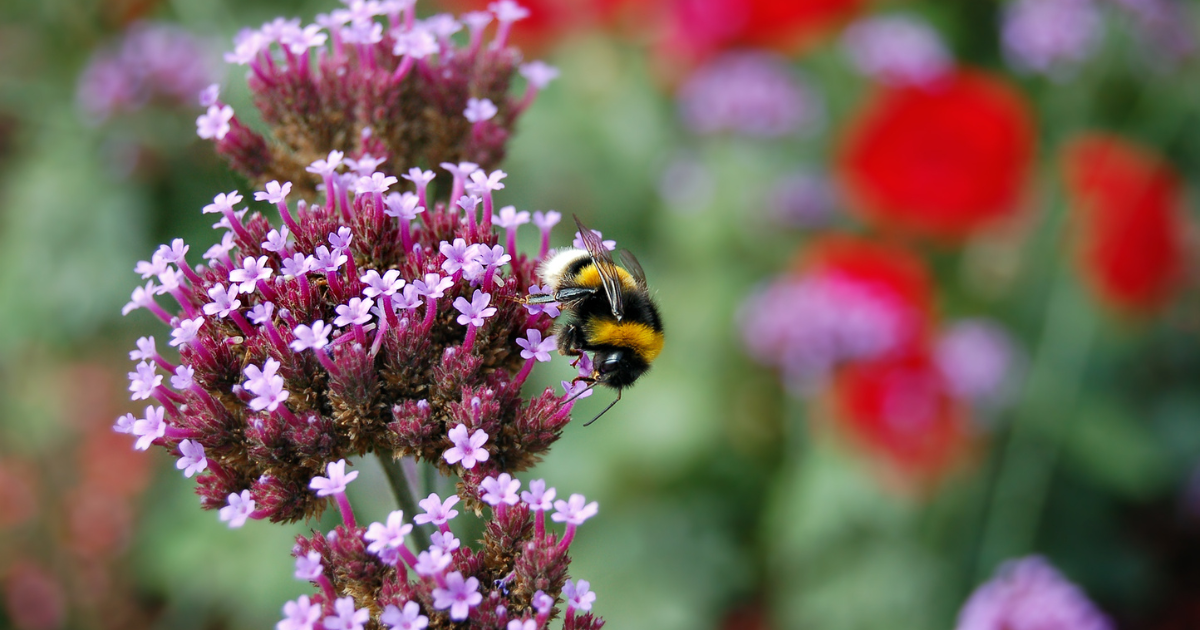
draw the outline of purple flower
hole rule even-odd
[[[268,280],[273,273],[266,256],[261,256],[257,259],[248,256],[244,259],[242,268],[232,270],[229,277],[230,283],[240,283],[239,292],[248,295],[255,292],[258,280]]]
[[[275,305],[271,302],[261,302],[253,307],[247,314],[247,318],[253,323],[257,325],[263,325],[272,320]]]
[[[513,478],[507,473],[502,473],[497,477],[488,476],[480,484],[480,488],[483,492],[480,500],[495,507],[501,504],[514,505],[520,500],[518,493],[521,484],[519,480]]]
[[[529,490],[521,492],[521,500],[525,502],[532,511],[547,511],[551,509],[553,505],[553,501],[556,495],[556,490],[552,488],[547,489],[545,481],[541,479],[534,480],[529,483]]]
[[[444,532],[438,531],[431,534],[431,549],[435,547],[448,554],[454,550],[459,548],[461,544],[459,540],[449,531]]]
[[[500,0],[496,2],[489,3],[488,10],[495,14],[498,21],[503,22],[512,22],[527,18],[530,14],[529,10],[519,5],[514,0]]]
[[[514,619],[509,621],[505,630],[538,630],[537,622],[534,619],[518,620]]]
[[[208,249],[203,256],[204,259],[210,261],[216,261],[223,258],[236,246],[233,234],[226,233],[222,236],[222,240]]]
[[[542,333],[536,329],[529,329],[526,331],[527,339],[518,338],[515,343],[523,349],[520,356],[524,359],[535,359],[540,362],[547,362],[551,360],[551,355],[548,353],[556,348],[556,336],[552,335],[542,340]]]
[[[816,97],[794,72],[785,59],[765,52],[731,52],[716,58],[693,73],[678,91],[678,108],[683,123],[693,133],[705,135],[727,132],[756,137],[776,137],[788,135],[816,125],[823,117]]]
[[[425,514],[419,514],[414,517],[414,522],[418,524],[431,523],[439,527],[446,524],[451,519],[458,515],[458,511],[451,508],[460,501],[458,495],[451,495],[443,503],[437,493],[431,493],[427,498],[420,501],[419,506],[425,510]]]
[[[316,261],[313,256],[306,256],[300,253],[296,253],[290,258],[284,259],[281,267],[281,271],[285,276],[296,277],[305,275],[315,267]]]
[[[137,366],[135,372],[127,373],[130,380],[129,391],[132,392],[131,400],[143,400],[150,397],[156,388],[161,384],[163,376],[156,373],[157,369],[155,365],[146,361],[142,361]]]
[[[533,214],[533,221],[534,225],[544,232],[547,232],[560,222],[562,217],[561,213],[553,210],[549,210],[544,213],[536,210]]]
[[[489,437],[482,429],[474,431],[468,438],[467,427],[460,423],[448,431],[448,436],[454,446],[444,452],[443,457],[451,465],[461,462],[465,469],[472,469],[478,461],[486,461],[489,456],[488,451],[482,447]]]
[[[530,222],[530,213],[526,211],[517,212],[514,206],[506,206],[499,209],[498,214],[494,222],[496,226],[505,229],[516,228],[520,225],[525,224]]]
[[[455,238],[452,244],[444,241],[439,245],[439,251],[446,259],[440,266],[448,274],[456,273],[469,263],[476,261],[478,254],[478,249],[475,244],[467,245],[463,238]]]
[[[248,365],[244,372],[247,378],[244,388],[255,395],[250,404],[251,409],[258,411],[266,410],[273,412],[288,398],[289,392],[284,389],[284,379],[276,373],[281,364],[273,358],[267,358],[262,369],[252,365]]]
[[[836,188],[828,175],[809,171],[799,171],[786,176],[775,182],[768,194],[768,204],[773,219],[786,226],[807,229],[826,227],[834,218],[840,202]]]
[[[348,250],[349,245],[353,238],[352,231],[347,227],[343,226],[338,229],[336,233],[329,233],[328,240],[330,246],[342,251]]]
[[[585,245],[579,232],[575,232],[574,237],[572,242],[572,246],[577,249],[585,249]],[[607,250],[611,251],[615,250],[616,246],[615,240],[602,240],[602,244]],[[602,238],[602,233],[597,230],[591,230],[598,238]]]
[[[203,446],[199,443],[189,439],[184,439],[179,445],[179,449],[181,456],[176,464],[177,469],[184,470],[185,477],[189,478],[207,468],[207,461]]]
[[[468,121],[474,123],[485,121],[490,119],[498,113],[498,109],[494,103],[489,99],[468,98],[467,105],[464,114]]]
[[[295,340],[291,342],[290,347],[293,351],[300,352],[307,349],[319,350],[329,344],[328,337],[333,328],[325,324],[322,320],[317,320],[311,326],[301,325],[297,326],[294,330]]]
[[[519,68],[519,73],[528,81],[530,85],[539,90],[544,89],[548,84],[559,76],[559,70],[539,60],[523,64]]]
[[[278,204],[284,202],[292,187],[292,182],[285,182],[281,185],[279,181],[274,180],[266,183],[264,192],[255,192],[254,199],[260,201],[265,200],[272,204]]]
[[[457,203],[459,207],[469,214],[474,214],[478,205],[482,200],[481,198],[473,194],[471,195],[465,195],[460,197]]]
[[[412,182],[419,187],[427,186],[436,176],[433,171],[426,171],[416,167],[414,167],[409,169],[408,173],[400,176],[403,178]]]
[[[153,441],[164,436],[167,426],[164,421],[165,409],[161,406],[146,406],[145,411],[145,417],[134,422],[131,427],[131,433],[138,437],[135,446],[135,450],[147,450]]]
[[[928,85],[944,77],[953,69],[954,60],[936,31],[925,22],[907,15],[881,15],[863,19],[849,26],[842,36],[842,46],[852,65],[862,74],[882,82],[897,85]]]
[[[413,601],[409,601],[404,604],[402,609],[390,604],[386,606],[380,617],[382,623],[392,630],[424,630],[428,625],[429,621],[427,617],[420,614],[420,605]]]
[[[586,612],[591,610],[592,604],[596,600],[596,595],[589,590],[591,584],[586,580],[580,580],[575,584],[569,578],[564,585],[562,593],[568,607]]]
[[[289,232],[288,228],[285,226],[279,229],[272,229],[268,232],[267,239],[261,244],[264,250],[276,253],[281,253],[287,248],[288,244]]]
[[[126,413],[118,418],[112,428],[114,432],[126,434],[133,434],[133,428],[137,418],[130,413]]]
[[[410,310],[419,307],[422,303],[419,297],[419,292],[415,284],[405,285],[399,297],[393,297],[393,304],[394,308],[402,310]]]
[[[354,597],[344,597],[337,599],[334,603],[335,616],[326,616],[323,623],[326,630],[363,630],[370,619],[370,609],[356,609]]]
[[[485,174],[482,170],[478,170],[471,173],[470,177],[471,183],[467,185],[468,191],[476,195],[483,196],[490,192],[498,190],[504,189],[505,185],[500,181],[508,175],[505,172],[498,170],[493,171],[489,174]]]
[[[283,606],[284,619],[277,623],[276,630],[313,630],[314,626],[321,617],[321,608],[319,604],[311,603],[307,595],[302,595],[295,601],[289,601]]]
[[[313,173],[323,177],[327,177],[333,175],[342,164],[344,156],[342,151],[332,150],[326,159],[319,159],[311,163],[306,169],[307,172]]]
[[[1023,71],[1061,77],[1071,71],[1089,58],[1098,47],[1102,34],[1102,16],[1092,0],[1016,0],[1007,6],[1003,17],[1002,36],[1005,53],[1013,66]]]
[[[585,382],[579,381],[574,382],[570,381],[559,381],[564,390],[564,399],[572,399],[577,400],[591,396],[593,392]]]
[[[199,329],[204,322],[204,317],[197,317],[193,319],[179,319],[177,326],[172,331],[172,341],[168,344],[173,347],[185,346],[191,343],[195,340]]]
[[[935,359],[945,381],[952,393],[959,398],[976,402],[994,402],[1003,395],[1006,385],[1011,384],[1016,354],[1014,343],[1005,330],[994,323],[984,320],[962,320],[953,324],[942,333],[935,350]]]
[[[377,555],[388,549],[396,549],[404,544],[404,539],[411,531],[413,526],[404,522],[404,514],[402,510],[397,510],[390,513],[385,524],[376,522],[369,525],[368,530],[364,535],[364,540],[369,542],[368,550]]]
[[[426,210],[420,204],[419,198],[416,194],[409,192],[403,193],[390,193],[385,200],[385,215],[398,218],[404,221],[411,221]]]
[[[426,273],[423,279],[414,280],[413,285],[417,293],[422,296],[429,298],[436,299],[443,297],[446,290],[453,286],[454,282],[452,278],[448,277],[444,277],[436,273]]]
[[[362,292],[369,298],[373,298],[383,295],[389,296],[393,295],[404,287],[406,281],[399,278],[399,271],[394,269],[388,270],[381,277],[378,271],[371,269],[366,272],[359,280],[367,285]]]
[[[128,315],[128,313],[138,308],[148,308],[152,309],[157,308],[154,298],[157,287],[153,281],[148,281],[144,287],[140,286],[135,288],[131,295],[131,300],[122,309],[122,315]]]
[[[533,596],[531,604],[539,615],[548,615],[555,603],[555,599],[538,589]]]
[[[341,250],[334,248],[331,253],[326,246],[322,245],[317,247],[313,256],[312,268],[324,272],[336,272],[341,266],[347,262],[348,258]]]
[[[348,483],[356,479],[359,471],[345,472],[346,460],[341,459],[336,462],[329,462],[326,467],[328,477],[316,476],[310,482],[309,487],[316,491],[317,496],[324,497],[344,493]]]
[[[960,612],[955,629],[960,630],[1112,630],[1115,626],[1087,597],[1083,591],[1067,580],[1043,558],[1034,556],[1008,562],[1000,567],[995,578],[981,586],[973,593]]]
[[[355,297],[350,299],[348,304],[344,305],[339,305],[335,308],[337,315],[333,323],[336,326],[340,327],[352,325],[361,325],[369,322],[371,318],[370,309],[374,302],[372,299]]]
[[[196,119],[197,135],[203,139],[223,140],[231,129],[230,123],[234,114],[232,107],[228,105],[219,106],[214,104],[208,107],[205,114],[203,114]]]
[[[237,494],[229,493],[227,505],[219,510],[220,521],[227,522],[230,528],[241,528],[254,511],[256,504],[249,490],[243,490]]]
[[[452,305],[462,314],[456,319],[460,325],[471,325],[477,327],[482,326],[486,318],[495,314],[497,309],[489,306],[491,295],[476,289],[470,302],[462,297],[457,297]]]
[[[233,212],[234,207],[237,203],[241,202],[243,198],[237,190],[226,193],[219,193],[214,198],[213,203],[204,206],[203,213],[220,213]]]
[[[387,176],[380,172],[376,172],[368,177],[360,177],[357,182],[356,187],[356,194],[363,194],[382,193],[387,191],[390,186],[398,182],[397,178],[393,176]]]
[[[586,498],[580,494],[572,494],[567,501],[558,500],[554,502],[555,512],[551,517],[553,521],[566,523],[577,526],[598,513],[598,503],[594,501],[585,505]]]
[[[377,158],[369,154],[365,154],[358,159],[350,158],[344,158],[343,162],[348,168],[356,173],[359,178],[366,178],[371,179],[377,168],[386,161],[384,158]],[[357,179],[351,181],[357,183]],[[381,177],[384,174],[380,173]]]
[[[457,164],[443,162],[440,165],[443,169],[451,173],[452,177],[466,179],[475,171],[480,167],[476,164],[471,162],[461,162]]]
[[[176,368],[175,374],[171,378],[171,386],[177,390],[182,391],[191,388],[194,383],[194,369],[186,365],[181,365]]]
[[[453,558],[438,547],[432,547],[427,551],[423,551],[418,554],[417,561],[413,569],[419,574],[424,577],[431,577],[442,573],[448,568]]]
[[[461,573],[456,571],[445,576],[445,587],[438,587],[433,590],[434,608],[440,610],[450,609],[450,619],[457,621],[461,621],[467,618],[470,608],[482,602],[482,595],[477,592],[479,583],[475,577],[464,579]]]
[[[422,28],[415,28],[411,31],[399,34],[393,47],[393,55],[402,56],[406,55],[415,59],[420,59],[439,52],[439,47],[437,41],[433,34]]]
[[[306,581],[316,581],[323,573],[322,557],[320,553],[314,550],[310,550],[304,555],[296,558],[294,574],[295,579]]]
[[[227,290],[223,284],[219,283],[209,289],[207,293],[214,302],[203,305],[203,312],[208,315],[215,315],[219,318],[223,318],[228,317],[231,312],[236,310],[241,307],[241,302],[236,297],[239,293],[239,287],[236,285],[231,285]]]

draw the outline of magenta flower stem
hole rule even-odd
[[[349,501],[344,492],[337,492],[334,496],[344,522],[347,528],[353,529],[357,527],[355,518]]]
[[[427,183],[421,183],[417,185],[418,199],[418,205],[426,210],[424,214],[428,215],[430,210],[427,205]]]
[[[563,537],[559,543],[559,548],[563,550],[567,550],[573,540],[575,534],[576,526],[572,524],[568,523]]]
[[[187,318],[192,320],[196,315],[196,308],[181,290],[177,288],[178,289],[171,290],[170,293],[184,310]]]
[[[477,334],[477,327],[469,323],[467,332],[462,345],[465,351],[469,352],[472,348]]]
[[[177,265],[191,284],[194,285],[199,285],[203,282],[199,275],[195,273],[191,266],[187,262],[185,258],[181,257],[178,262]]]
[[[531,106],[539,92],[537,88],[531,85],[530,85],[519,104],[514,109],[514,115],[519,115],[524,112],[527,108]]]
[[[255,336],[255,331],[253,328],[245,318],[239,311],[234,310],[229,312],[232,319],[233,319],[247,339]]]
[[[410,233],[409,222],[402,219],[400,222],[402,246],[405,252],[411,251],[412,241]]]
[[[456,215],[459,207],[458,200],[463,196],[464,188],[464,178],[460,173],[456,172],[453,178],[451,194],[449,204],[450,210]]]
[[[399,324],[395,309],[392,302],[392,296],[391,296],[385,294],[380,296],[381,307],[384,311],[388,324],[393,328],[398,328]]]
[[[342,283],[337,272],[335,271],[326,271],[326,277],[331,290],[334,294],[340,300],[343,293]]]
[[[431,297],[426,297],[426,316],[423,323],[424,329],[428,330],[433,326],[437,312],[437,299],[430,296]]]
[[[336,185],[340,208],[342,215],[346,220],[350,220],[351,216],[351,208],[348,195],[347,186]]]
[[[172,316],[170,315],[155,302],[151,300],[146,303],[146,308],[156,315],[160,319],[171,326]]]
[[[550,231],[546,229],[543,229],[540,249],[539,251],[538,260],[543,260],[549,251],[550,239]]]
[[[264,326],[266,328],[268,336],[272,343],[285,357],[288,353],[290,351],[287,345],[283,340],[272,320],[268,319]]]
[[[299,233],[300,229],[292,215],[285,201],[281,199],[277,204],[277,205],[281,218],[288,227],[288,229],[294,233]],[[328,178],[326,181],[326,185],[328,188]]]
[[[417,561],[416,556],[404,545],[402,545],[397,549],[400,556],[409,567],[415,568]]]
[[[256,283],[257,288],[268,301],[275,302],[277,299],[277,295],[273,288],[264,280],[260,279]]]
[[[484,208],[483,211],[482,226],[485,231],[491,227],[493,211],[493,200],[492,193],[490,190],[485,193],[483,203]]]
[[[327,576],[322,573],[322,574],[318,576],[316,581],[321,588],[328,602],[332,602],[336,600],[337,596],[333,586]]]
[[[535,518],[535,538],[539,540],[546,538],[545,519],[545,510],[537,510]]]
[[[227,209],[223,209],[222,212],[227,219],[231,227],[238,238],[247,243],[254,242],[241,222],[233,212],[232,210]]]
[[[174,374],[178,367],[164,359],[161,355],[156,352],[153,358],[156,364],[169,373]]]
[[[473,209],[466,212],[468,220],[468,234],[474,236],[476,232],[476,213]]]
[[[315,353],[318,358],[318,360],[330,375],[335,377],[340,375],[340,372],[337,366],[330,357],[329,354],[322,349],[316,349]]]
[[[511,28],[512,22],[506,21],[501,21],[498,27],[496,36],[491,46],[496,50],[502,50],[506,45],[507,38]]]
[[[274,412],[280,416],[291,425],[298,426],[302,424],[301,420],[285,405],[279,403]]]
[[[489,290],[493,285],[493,281],[495,273],[497,268],[493,266],[489,266],[485,273],[482,285],[483,290]]]
[[[391,80],[394,83],[398,83],[404,79],[413,66],[414,60],[410,55],[405,55],[393,74]]]
[[[514,377],[513,382],[516,387],[520,387],[524,383],[531,371],[536,360],[531,358],[526,360],[525,364],[522,367],[518,374]]]
[[[332,173],[331,171],[330,173],[323,176],[323,179],[325,187],[325,194],[326,204],[330,211],[337,212],[338,208],[337,197],[337,187],[333,180]]]
[[[507,252],[512,253],[516,252],[516,226],[506,228],[506,248]]]
[[[364,330],[362,325],[356,323],[353,327],[355,339],[360,345],[366,346],[366,342]]]
[[[161,400],[160,396],[165,397],[171,401],[178,404],[185,404],[186,400],[182,395],[169,389],[162,385],[158,385],[153,392],[155,398]]]

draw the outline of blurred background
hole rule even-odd
[[[562,71],[522,120],[510,148],[502,204],[575,214],[640,257],[665,318],[667,347],[651,373],[589,429],[574,423],[528,479],[544,476],[562,492],[582,492],[602,507],[576,538],[571,576],[591,581],[598,613],[615,628],[815,629],[951,628],[965,600],[1007,560],[1041,554],[1123,629],[1200,628],[1200,338],[1194,184],[1200,164],[1199,6],[1177,0],[975,0],[970,2],[834,0],[535,0],[513,34],[528,59],[543,58]],[[3,0],[0,17],[0,628],[273,628],[283,602],[309,589],[291,578],[294,535],[331,523],[229,529],[204,510],[166,452],[136,452],[110,425],[135,405],[125,399],[128,352],[154,319],[143,310],[122,319],[138,260],[177,236],[202,251],[216,239],[199,210],[219,190],[248,189],[195,134],[196,93],[214,81],[239,113],[254,112],[240,69],[220,61],[236,31],[282,16],[311,19],[334,2],[243,0]],[[381,472],[369,458],[350,496],[365,519],[378,520],[394,507]],[[419,1],[421,15],[484,8],[477,0]],[[539,389],[569,376],[558,361],[533,375]],[[609,402],[597,395],[578,406],[583,417]],[[531,228],[520,236],[523,252],[537,247]]]

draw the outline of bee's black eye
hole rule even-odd
[[[616,352],[606,357],[601,363],[599,367],[600,374],[607,374],[616,371],[619,367],[623,359],[623,356],[621,352]]]

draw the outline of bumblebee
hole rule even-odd
[[[587,228],[575,217],[584,249],[565,248],[554,251],[539,265],[537,273],[548,290],[546,294],[529,296],[527,303],[557,302],[561,313],[555,327],[558,349],[561,355],[580,357],[586,352],[592,352],[593,372],[574,379],[592,387],[598,384],[617,389],[617,399],[584,426],[590,425],[620,401],[623,389],[630,386],[646,372],[663,347],[664,336],[659,312],[649,294],[644,271],[634,256],[626,250],[620,251],[623,267],[616,264],[598,235]]]

